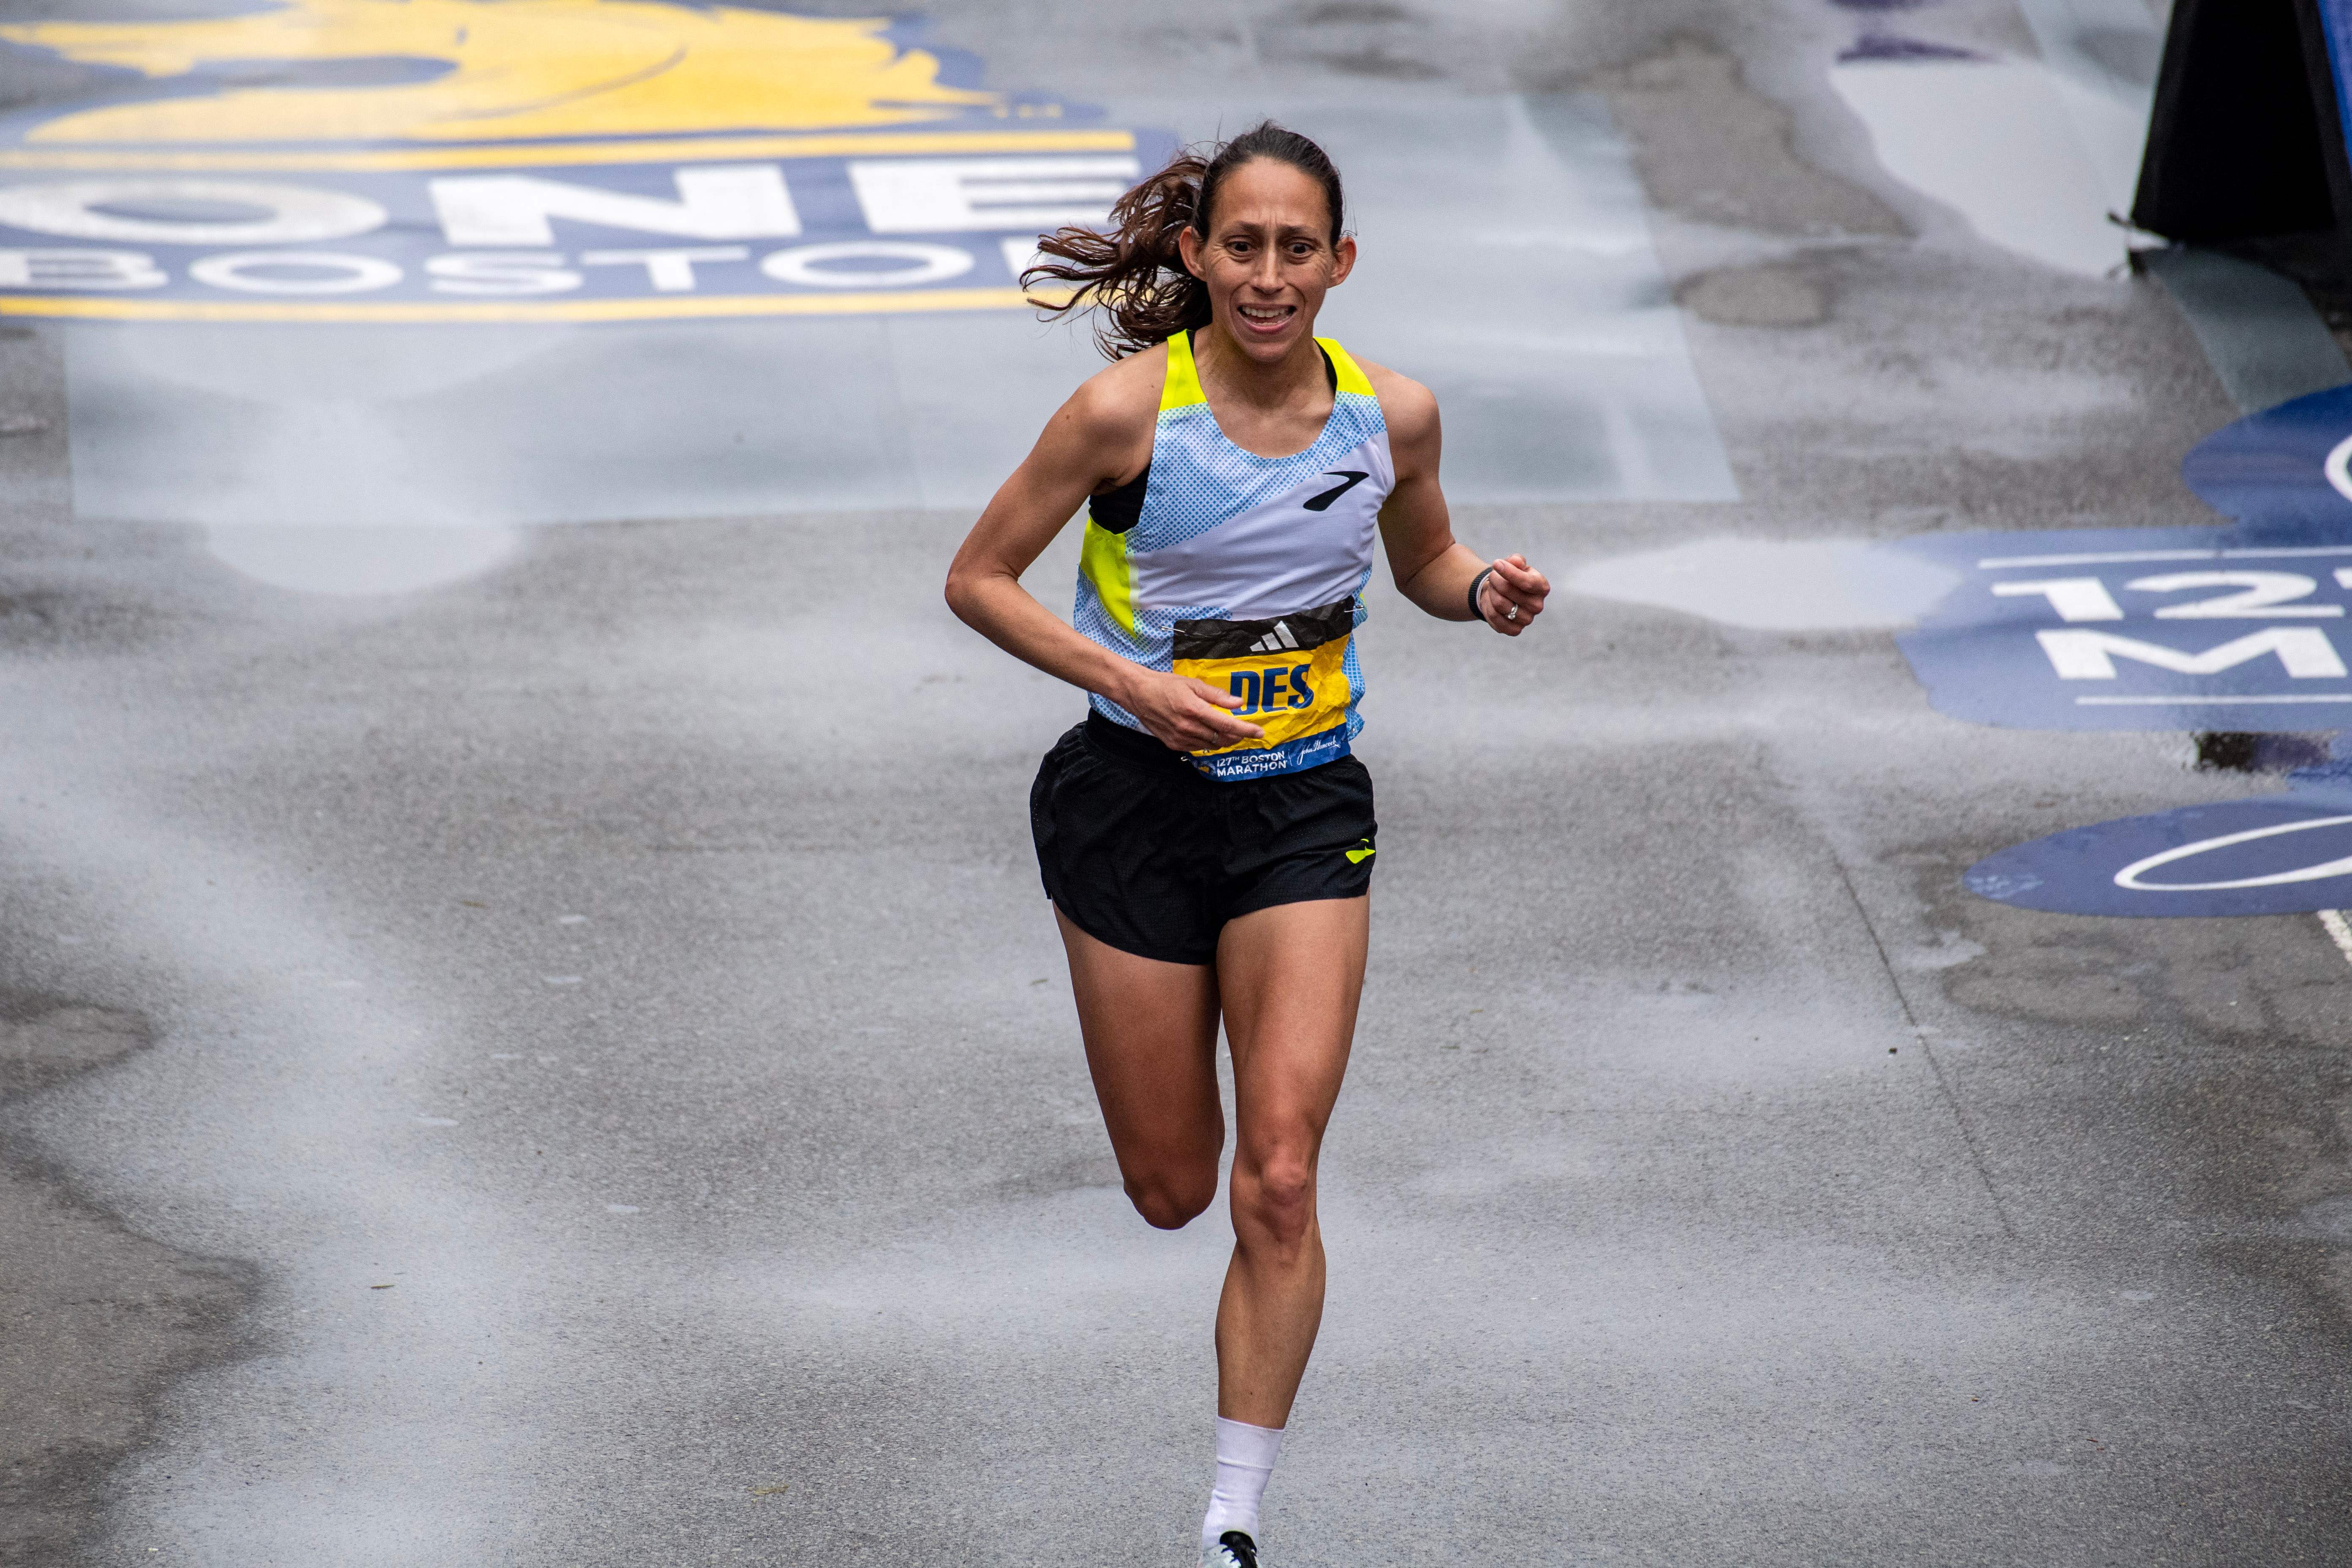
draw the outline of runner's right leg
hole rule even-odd
[[[1144,1218],[1158,1228],[1180,1228],[1208,1207],[1216,1195],[1224,1127],[1213,1058],[1220,1016],[1214,968],[1145,958],[1116,949],[1082,931],[1055,911],[1064,938],[1090,1073],[1129,1197]]]

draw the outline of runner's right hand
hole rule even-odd
[[[1148,731],[1173,750],[1189,752],[1220,749],[1240,740],[1263,738],[1263,730],[1233,715],[1244,705],[1242,699],[1190,677],[1138,668],[1125,690],[1108,695],[1141,722]]]

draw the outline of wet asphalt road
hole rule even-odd
[[[1207,1478],[1211,1313],[1229,1234],[1214,1215],[1170,1237],[1128,1212],[1094,1110],[1024,816],[1027,778],[1079,700],[991,652],[940,606],[935,585],[970,510],[710,507],[523,529],[502,565],[413,595],[354,598],[269,586],[227,563],[198,523],[75,512],[91,426],[68,379],[121,346],[44,324],[0,340],[0,1127],[7,1136],[8,1335],[0,1552],[27,1563],[267,1564],[1183,1562]],[[2058,827],[2271,787],[2192,767],[2185,736],[1993,731],[1933,713],[1885,632],[1748,632],[1669,611],[1569,595],[1518,644],[1420,618],[1376,577],[1365,738],[1385,829],[1363,1028],[1324,1165],[1332,1302],[1268,1507],[1277,1563],[2315,1563],[2344,1561],[2352,1129],[2343,959],[2311,918],[2100,922],[1974,900],[1957,878],[1979,856]],[[1464,504],[1460,534],[1553,571],[1710,537],[1871,539],[1946,529],[2204,523],[2179,457],[2237,413],[2175,305],[2148,279],[2072,275],[1995,247],[1884,171],[1822,76],[1852,14],[1787,2],[1444,14],[940,5],[940,38],[985,56],[992,80],[1187,115],[1170,60],[1196,60],[1223,102],[1432,102],[1572,89],[1599,95],[1627,141],[1659,267],[1737,498]],[[566,334],[657,378],[743,337],[620,326]],[[2031,48],[2006,7],[1954,2],[1939,25],[1976,45]],[[1066,541],[1032,578],[1059,604],[1076,548]],[[1412,373],[1366,313],[1347,341]]]

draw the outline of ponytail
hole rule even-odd
[[[1066,300],[1033,301],[1055,315],[1083,307],[1099,310],[1093,334],[1106,358],[1118,360],[1210,323],[1212,313],[1207,287],[1183,267],[1178,239],[1187,226],[1206,239],[1215,194],[1227,174],[1260,157],[1289,164],[1318,181],[1327,198],[1331,242],[1336,245],[1342,232],[1344,211],[1339,174],[1326,153],[1312,141],[1267,121],[1207,153],[1190,148],[1120,197],[1111,209],[1108,232],[1071,225],[1039,238],[1038,248],[1047,258],[1024,270],[1018,280],[1024,290],[1039,279],[1074,285]]]

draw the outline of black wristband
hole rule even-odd
[[[1486,619],[1479,605],[1479,594],[1487,577],[1491,575],[1494,568],[1489,566],[1479,573],[1474,579],[1469,589],[1467,599],[1472,620],[1483,622]]]

